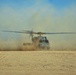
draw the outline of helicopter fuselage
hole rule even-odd
[[[32,42],[35,46],[35,47],[43,49],[49,49],[50,48],[48,39],[46,38],[48,37],[42,36],[37,36],[39,37],[34,37],[32,38]]]

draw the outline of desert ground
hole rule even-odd
[[[76,52],[74,51],[0,51],[0,75],[76,75]]]

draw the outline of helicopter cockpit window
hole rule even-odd
[[[49,43],[49,41],[47,40],[44,41],[47,43]]]
[[[45,43],[49,43],[49,41],[47,40],[39,40],[40,43],[45,42]]]

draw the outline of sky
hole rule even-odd
[[[76,0],[0,0],[0,31],[5,30],[31,30],[33,29],[34,31],[51,32],[76,32]],[[72,46],[70,47],[75,47],[76,43],[75,40],[76,42],[76,35],[47,35],[47,36],[51,43],[52,47],[60,47],[58,46],[64,47],[62,46],[67,47]],[[29,35],[23,34],[8,33],[0,32],[0,38],[1,44],[4,43],[8,44],[9,42],[9,45],[12,41],[13,44],[18,44],[19,41],[27,41],[28,43],[29,39]],[[67,45],[67,46],[65,45],[66,43]],[[28,42],[27,40],[28,38]]]

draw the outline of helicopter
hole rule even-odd
[[[52,33],[48,32],[34,32],[33,30],[29,30],[15,31],[11,31],[5,30],[2,32],[12,32],[17,33],[30,34],[32,42],[32,45],[37,49],[45,49],[49,50],[50,49],[50,45],[49,41],[46,36],[42,36],[48,34],[54,35],[53,34],[55,35],[56,34],[76,34],[76,32],[50,32]],[[30,43],[23,43],[23,46],[30,45]],[[34,36],[34,35],[38,35],[39,36]]]

